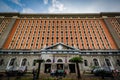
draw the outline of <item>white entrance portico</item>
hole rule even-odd
[[[45,62],[45,63],[42,64],[46,67],[44,67],[44,72],[46,72],[48,70],[52,70],[52,69],[56,70],[61,68],[62,69],[68,72],[69,72],[75,73],[75,64],[70,62],[69,63],[69,59],[70,59],[75,56],[80,56],[78,55],[79,51],[79,50],[73,47],[71,47],[62,43],[58,43],[58,44],[53,45],[49,47],[47,47],[41,50],[41,55],[43,60],[44,58]],[[50,58],[51,62],[46,61],[49,60]],[[73,67],[74,69],[72,69]]]

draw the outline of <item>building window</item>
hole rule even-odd
[[[120,60],[117,60],[117,65],[120,66]]]
[[[25,59],[22,60],[22,62],[21,66],[25,66],[27,61],[26,57]]]
[[[105,63],[106,61],[107,66],[111,66],[110,60],[109,59],[105,59]]]
[[[9,66],[13,66],[15,62],[15,59],[17,58],[12,58],[10,62]]]
[[[47,59],[46,62],[51,62],[51,60],[49,59]]]
[[[86,60],[84,60],[84,65],[87,66],[88,66],[88,61]]]
[[[93,59],[94,65],[95,66],[99,66],[98,60],[97,59]]]
[[[58,62],[63,62],[62,59],[58,59],[57,63]]]
[[[2,58],[0,61],[0,65],[1,67],[4,63],[4,60]]]

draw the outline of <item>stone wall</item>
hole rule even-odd
[[[36,66],[33,66],[33,62],[35,59],[39,59],[40,57],[40,56],[38,53],[37,55],[33,54],[0,54],[0,60],[3,59],[4,59],[4,65],[3,63],[0,67],[0,71],[3,72],[4,72],[9,65],[10,61],[12,58],[16,58],[14,65],[17,67],[20,67],[23,59],[26,58],[27,60],[26,66],[27,66],[28,71],[33,71],[31,70],[35,67],[36,68],[38,67],[38,63]],[[117,58],[119,61],[120,57],[120,56],[112,55],[107,56],[103,55],[100,56],[96,55],[90,56],[92,55],[83,55],[83,57],[82,55],[83,61],[84,62],[79,65],[81,70],[84,71],[86,71],[91,70],[94,65],[93,59],[97,59],[100,67],[106,67],[104,66],[108,67],[107,66],[105,62],[105,59],[109,59],[111,63],[111,64],[110,68],[113,69],[115,68],[120,69],[120,65],[119,67],[116,63]],[[71,64],[71,62],[69,62],[69,59],[73,57],[74,56],[76,55],[71,55],[67,58],[67,62],[65,62],[65,57],[59,55],[59,57],[56,57],[54,64],[53,61],[52,63],[54,57],[53,56],[52,54],[48,55],[43,55],[41,56],[43,60],[44,59],[46,61],[47,59],[51,59],[51,62],[47,62],[42,63],[41,66],[41,73],[44,73],[45,65],[46,64],[50,64],[53,66],[50,68],[56,68],[56,65],[59,64],[63,64],[64,68],[66,66],[68,69],[69,70],[68,64]],[[87,60],[88,61],[88,65],[86,66],[85,67],[84,60]],[[57,62],[58,59],[62,59],[64,61],[62,62]],[[76,56],[78,56],[77,54]]]

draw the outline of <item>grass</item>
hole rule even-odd
[[[71,77],[67,77],[60,79],[59,79],[55,77],[51,77],[47,75],[48,76],[40,76],[40,79],[37,80],[76,80],[78,79],[73,79],[76,77],[72,77],[70,76]],[[10,79],[9,80],[33,80],[33,75],[29,73],[29,74],[24,75],[24,76],[18,77],[14,76],[16,77],[10,77]],[[102,77],[93,77],[95,76],[90,77],[86,75],[87,76],[83,76],[83,78],[79,80],[103,80],[103,79],[100,78]],[[4,77],[0,77],[0,80],[7,80],[9,79],[7,77],[3,76]],[[107,79],[104,80],[108,80],[110,79],[110,80],[113,80],[109,78],[109,79],[105,78]]]
[[[33,80],[33,78],[20,78],[22,79],[18,79],[21,80]]]
[[[63,79],[53,78],[54,77],[42,78],[42,79],[38,79],[38,80],[77,80],[77,79],[71,79],[71,78],[62,78]],[[33,78],[32,77],[22,77],[17,79],[16,77],[12,77],[12,78],[10,78],[9,80],[33,80]],[[104,80],[99,77],[99,78],[96,78],[96,77],[95,78],[94,77],[91,78],[91,77],[89,78],[88,76],[87,78],[83,78],[79,80]],[[8,80],[7,78],[1,79],[0,80]],[[109,79],[105,79],[105,80],[109,80]],[[111,80],[111,79],[110,80]]]
[[[49,77],[51,78],[41,79],[44,80],[74,80],[76,79],[64,78],[60,79],[62,78],[53,78]]]

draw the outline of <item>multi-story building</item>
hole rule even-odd
[[[120,13],[103,13],[95,14],[97,13],[91,14],[30,14],[10,13],[0,13],[0,71],[4,71],[3,72],[7,69],[11,67],[17,68],[21,66],[27,66],[28,71],[32,71],[33,67],[37,67],[37,64],[35,64],[35,60],[38,59],[43,59],[46,61],[45,62],[41,64],[41,73],[46,73],[47,69],[57,69],[59,65],[65,70],[71,73],[75,73],[76,71],[75,64],[68,61],[73,57],[77,56],[81,56],[83,58],[83,62],[78,66],[83,70],[91,70],[91,67],[96,66],[103,67],[107,67],[113,69],[118,68],[116,69],[120,69]]]

